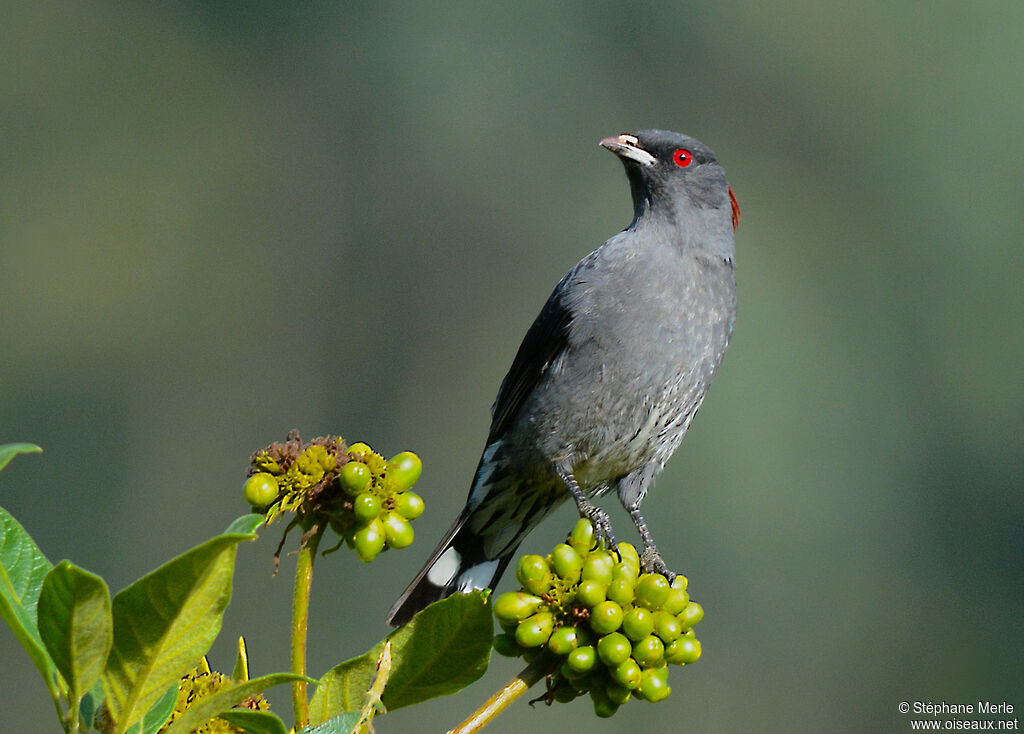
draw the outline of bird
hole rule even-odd
[[[674,577],[663,560],[639,509],[642,500],[683,438],[721,362],[733,330],[737,306],[734,270],[734,234],[741,215],[737,200],[713,151],[691,136],[651,128],[601,139],[600,145],[618,156],[624,167],[634,204],[630,225],[583,258],[558,283],[525,336],[492,405],[490,430],[463,510],[386,618],[398,627],[427,605],[458,591],[494,588],[523,539],[545,516],[570,497],[612,548],[616,543],[607,514],[590,500],[614,490],[636,527],[643,545],[642,568]]]

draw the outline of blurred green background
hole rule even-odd
[[[66,557],[106,577],[114,591],[245,513],[240,491],[249,453],[294,429],[367,441],[387,454],[415,449],[426,465],[419,488],[429,504],[414,546],[365,566],[339,554],[320,564],[313,594],[311,673],[362,652],[386,632],[382,615],[461,507],[489,424],[488,407],[524,332],[564,270],[630,221],[631,207],[620,163],[596,145],[601,136],[653,126],[689,132],[717,150],[744,211],[737,242],[740,313],[734,341],[701,415],[644,507],[667,560],[690,576],[692,594],[706,606],[701,664],[674,674],[672,698],[658,706],[631,704],[610,721],[593,719],[587,701],[546,709],[517,704],[493,731],[886,731],[910,730],[899,701],[1007,701],[1024,708],[1024,411],[1022,71],[1022,2],[746,2],[634,3],[3,3],[0,56],[0,441],[36,441],[46,452],[16,459],[0,477],[0,502],[27,527],[53,562]],[[254,673],[286,668],[291,559],[271,578],[276,531],[240,551],[235,597],[211,663],[230,670],[234,637],[246,634]],[[0,729],[13,732],[57,729],[45,690],[9,630],[0,628]],[[497,658],[485,679],[458,695],[379,719],[378,732],[444,731],[518,671],[516,663]],[[565,507],[529,537],[524,552],[548,549],[572,524]],[[271,693],[276,711],[290,717],[286,689]]]

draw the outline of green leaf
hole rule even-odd
[[[10,626],[43,677],[52,696],[57,696],[56,668],[45,648],[38,632],[36,621],[38,599],[46,575],[52,566],[20,524],[4,509],[0,507],[0,617]]]
[[[222,713],[217,717],[251,734],[288,734],[288,729],[282,720],[275,714],[269,711],[243,709],[239,708]]]
[[[43,451],[39,446],[28,443],[14,443],[10,444],[0,445],[0,471],[18,454],[37,453]]]
[[[169,687],[144,716],[140,721],[136,723],[129,729],[127,734],[155,734],[169,719],[174,711],[180,686],[176,683]]]
[[[117,594],[112,603],[114,630],[113,644],[103,677],[107,708],[116,723],[113,734],[122,734],[156,702],[170,684],[175,683],[209,648],[219,632],[224,611],[230,599],[235,557],[238,543],[255,538],[252,533],[228,533],[212,539],[165,564]]]
[[[336,666],[322,677],[310,705],[310,718],[313,723],[323,722],[339,713],[359,711],[376,674],[376,663],[385,642],[390,640],[392,645],[392,670],[381,700],[388,711],[458,691],[478,679],[486,671],[493,639],[493,624],[486,591],[475,591],[467,594],[456,594],[431,605],[417,614],[409,623],[395,631],[367,653]]]
[[[99,679],[105,665],[112,641],[112,624],[109,593],[103,579],[65,560],[50,570],[44,580],[38,602],[38,629],[42,640],[54,663],[68,685],[75,705]]]
[[[353,711],[340,714],[322,723],[302,729],[298,734],[351,734],[356,726],[360,722],[361,715],[359,711]]]
[[[276,673],[242,682],[238,682],[226,687],[207,697],[197,701],[172,723],[164,734],[186,734],[209,720],[231,709],[235,704],[268,688],[285,683],[299,681],[316,682],[306,677],[291,673]]]
[[[233,521],[225,531],[225,534],[241,534],[252,535],[265,522],[265,516],[260,514],[251,513],[240,517]]]
[[[93,727],[96,713],[102,704],[104,698],[104,694],[101,683],[97,683],[81,700],[79,706],[79,713],[80,719],[83,724],[83,728],[87,731]]]

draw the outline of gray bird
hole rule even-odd
[[[735,317],[734,234],[740,212],[723,170],[710,149],[693,138],[663,130],[647,130],[603,139],[600,144],[620,157],[629,181],[634,207],[632,224],[577,263],[557,285],[525,337],[492,407],[492,425],[464,510],[386,617],[392,625],[402,625],[426,605],[457,591],[494,587],[525,536],[552,510],[570,496],[610,543],[615,543],[607,515],[588,500],[616,488],[642,539],[644,569],[670,574],[639,511],[642,499],[680,442],[700,406],[729,341]]]

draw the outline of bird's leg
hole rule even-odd
[[[644,571],[648,573],[662,573],[671,583],[677,574],[668,568],[657,549],[653,538],[644,520],[639,511],[639,501],[626,508],[641,537],[644,549],[640,559]]]
[[[653,538],[639,510],[640,505],[648,489],[662,467],[660,463],[650,462],[622,478],[619,483],[618,491],[621,504],[631,517],[641,537],[643,548],[641,556],[641,564],[644,571],[650,573],[661,573],[671,581],[678,575],[667,567],[657,549]]]
[[[589,501],[584,495],[572,471],[567,462],[554,462],[554,469],[565,485],[577,506],[580,516],[590,520],[593,524],[599,539],[603,538],[606,542],[608,547],[613,550],[617,548],[609,517],[607,513]]]

